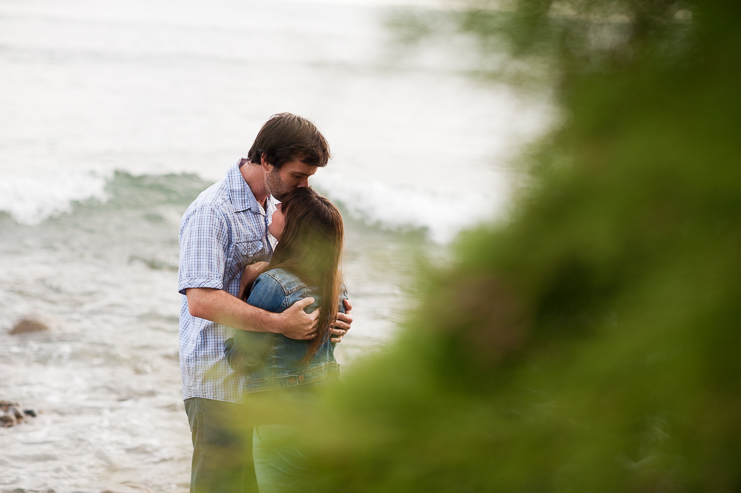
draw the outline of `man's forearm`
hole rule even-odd
[[[206,319],[219,324],[243,330],[258,332],[274,332],[278,325],[275,314],[250,305],[222,290],[205,288],[191,288],[186,290],[190,314],[196,317]]]

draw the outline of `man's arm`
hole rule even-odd
[[[320,310],[308,314],[302,309],[314,302],[314,298],[305,298],[298,301],[281,313],[273,313],[257,308],[242,301],[223,290],[206,288],[188,288],[186,292],[190,314],[195,317],[206,319],[219,324],[243,330],[258,332],[270,332],[280,334],[292,339],[303,340],[313,339],[316,335],[316,324]]]

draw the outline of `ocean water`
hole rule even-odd
[[[446,247],[459,231],[483,221],[505,218],[515,176],[509,164],[519,148],[547,128],[551,110],[546,102],[525,98],[510,87],[477,81],[467,75],[474,60],[462,44],[401,45],[385,21],[403,6],[391,1],[340,1],[330,2],[150,0],[0,0],[0,400],[11,400],[40,412],[33,422],[0,430],[0,491],[100,492],[111,485],[133,483],[160,491],[187,491],[190,465],[190,437],[181,397],[177,356],[177,235],[179,218],[198,192],[223,177],[228,167],[247,152],[258,129],[271,114],[287,110],[312,119],[330,141],[334,159],[314,177],[312,185],[340,205],[347,227],[344,273],[355,308],[353,329],[339,347],[338,358],[348,372],[355,361],[391,345],[399,321],[415,301],[414,271],[420,257],[444,263]],[[7,332],[20,317],[40,313],[55,322],[50,332],[13,336]]]

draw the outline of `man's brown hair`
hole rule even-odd
[[[263,153],[267,162],[278,169],[286,162],[298,159],[308,165],[322,167],[326,165],[330,157],[329,144],[313,123],[306,119],[290,113],[280,113],[272,116],[263,126],[259,132],[248,154],[249,161],[256,164],[260,164]]]

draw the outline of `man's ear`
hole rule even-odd
[[[266,154],[262,152],[261,157],[261,165],[263,169],[266,173],[270,173],[273,169],[273,165],[269,164],[267,160],[266,159]]]

